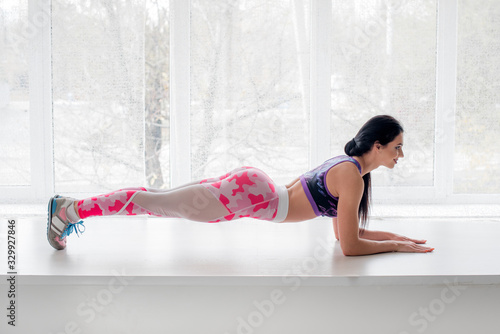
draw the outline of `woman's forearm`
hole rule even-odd
[[[357,242],[349,244],[344,245],[340,244],[344,255],[349,256],[354,256],[374,254],[378,253],[391,252],[397,251],[399,246],[398,242],[390,240],[385,240],[381,241],[364,239],[360,238]]]
[[[360,238],[370,240],[380,241],[389,240],[393,240],[394,234],[390,232],[381,231],[363,230],[365,231],[360,231],[359,236]]]

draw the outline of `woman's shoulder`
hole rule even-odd
[[[324,163],[330,165],[331,170],[334,166],[338,171],[338,169],[343,170],[350,170],[354,169],[355,171],[357,170],[359,175],[361,172],[361,167],[359,164],[359,162],[352,157],[347,155],[339,155],[328,160]]]
[[[346,160],[341,162],[340,162],[334,166],[330,169],[328,174],[339,174],[343,177],[351,177],[354,179],[360,179],[360,172],[358,166],[358,164],[354,163],[350,160]]]
[[[363,189],[364,187],[364,182],[360,174],[358,164],[352,162],[353,158],[346,156],[348,158],[340,162],[331,168],[326,175],[326,181],[328,186],[333,188],[340,193],[342,188],[354,190]]]

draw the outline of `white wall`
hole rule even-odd
[[[289,334],[318,333],[458,333],[489,332],[499,328],[500,292],[499,285],[478,285],[392,286],[327,286],[323,287],[303,286],[295,291],[283,286],[189,286],[137,285],[132,281],[112,282],[112,286],[31,285],[19,286],[19,293],[16,328],[7,328],[4,315],[0,328],[2,333],[177,333],[218,333],[222,334],[245,333],[285,333]],[[274,289],[274,304],[271,296]]]

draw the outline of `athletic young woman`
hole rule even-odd
[[[309,220],[321,215],[333,218],[334,233],[345,255],[362,255],[393,251],[406,252],[429,252],[434,249],[424,246],[425,240],[412,239],[389,232],[365,230],[369,210],[371,189],[370,172],[381,166],[393,168],[403,156],[403,129],[400,123],[391,116],[381,115],[372,118],[362,127],[354,138],[345,145],[345,155],[332,158],[312,170],[307,172],[285,186],[278,186],[261,170],[251,167],[241,167],[219,177],[193,182],[174,189],[160,190],[142,188],[126,188],[104,195],[78,200],[57,195],[49,200],[47,236],[50,245],[59,250],[66,248],[66,237],[74,231],[78,234],[84,222],[80,220],[95,216],[147,214],[162,217],[174,217],[204,222],[214,222],[229,221],[245,217],[282,223]]]

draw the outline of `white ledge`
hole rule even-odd
[[[418,286],[446,286],[500,285],[500,276],[494,275],[442,276],[368,276],[348,277],[334,276],[336,277],[295,276],[294,285],[289,282],[284,282],[282,277],[262,276],[113,276],[97,276],[93,275],[79,276],[44,276],[16,275],[16,281],[18,285],[24,285],[43,286],[47,285],[60,286],[100,286],[117,285],[125,281],[124,285],[135,286],[255,286],[286,287],[293,291],[304,286],[326,287],[339,286],[401,286],[405,285]],[[5,275],[0,285],[4,285],[6,280],[12,275]]]
[[[56,252],[48,244],[45,236],[46,218],[38,217],[18,218],[17,283],[21,285],[107,285],[121,279],[132,285],[241,286],[346,286],[391,285],[500,284],[500,265],[497,260],[500,248],[497,238],[500,233],[499,219],[444,219],[388,218],[371,220],[369,229],[386,230],[416,238],[428,239],[428,246],[436,247],[434,252],[425,254],[405,253],[389,253],[355,257],[347,257],[342,254],[339,243],[334,238],[330,220],[322,218],[300,223],[279,224],[248,219],[216,224],[198,223],[175,219],[132,217],[93,218],[86,221],[87,231],[80,236],[72,235],[68,238],[68,249]],[[6,220],[0,231],[2,253],[6,252]],[[2,285],[6,284],[7,271],[4,264],[0,272]]]

